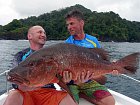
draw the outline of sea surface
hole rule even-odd
[[[140,68],[139,68],[136,74],[130,75],[131,74],[127,75],[130,76],[133,78],[138,80],[138,81],[133,80],[121,75],[117,76],[111,75],[107,75],[107,81],[106,85],[108,88],[120,93],[121,93],[134,99],[138,101],[140,101],[140,82],[137,82],[140,81]],[[27,40],[0,40],[0,74],[7,70],[10,70],[12,67],[12,62],[14,54],[15,54],[19,51],[25,48],[29,47],[29,44]],[[136,52],[140,52],[140,43],[136,43],[122,42],[121,43],[115,42],[100,42],[102,47],[103,48],[108,51],[112,61],[115,60],[117,60],[129,54]],[[0,78],[0,94],[6,92],[6,79],[5,75],[1,75]],[[62,41],[47,41],[45,46],[51,45],[57,43],[64,42]],[[11,85],[9,82],[8,84],[9,88]],[[139,65],[140,66],[140,62]]]

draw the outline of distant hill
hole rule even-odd
[[[86,8],[81,5],[78,4],[73,6],[57,10],[52,11],[49,13],[45,13],[37,17],[35,16],[29,17],[26,19],[21,19],[19,20],[15,19],[11,22],[8,24],[4,26],[0,26],[0,39],[18,40],[19,39],[26,39],[27,30],[30,26],[35,25],[41,25],[46,30],[47,36],[49,40],[62,40],[66,39],[69,35],[66,28],[65,23],[64,17],[67,12],[74,9],[78,9],[78,10],[82,11],[85,17],[85,33],[88,33],[97,37],[99,40],[104,41],[115,41],[122,42],[126,41],[131,42],[140,42],[140,22],[133,21],[129,21],[125,19],[123,19],[117,14],[111,11],[109,12],[103,12],[91,11],[91,10]]]

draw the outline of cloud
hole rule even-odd
[[[0,3],[0,24],[3,25],[3,24],[11,22],[13,19],[18,17],[18,15],[15,11],[11,9],[11,4],[12,0],[7,0],[7,2],[4,1],[6,0],[1,0]]]
[[[111,0],[98,0],[98,2],[94,2],[94,3],[92,2],[85,5],[89,7],[89,9],[100,12],[107,12],[112,11],[120,15],[121,18],[124,18],[128,20],[135,21],[139,21],[140,23],[140,11],[139,13],[140,9],[140,0],[132,0],[134,1],[130,0],[115,0],[117,1]]]
[[[135,1],[129,0],[115,0],[117,1],[111,0],[100,0],[96,1],[92,0],[48,0],[50,1],[46,0],[13,0],[13,2],[14,8],[17,13],[22,16],[30,16],[34,15],[37,16],[41,14],[49,12],[53,10],[57,10],[61,8],[63,8],[77,4],[80,4],[86,7],[87,8],[91,9],[92,11],[105,12],[112,11],[118,14],[123,18],[126,18],[132,20],[140,20],[139,18],[140,16],[138,11],[140,10],[139,8],[140,2],[139,0],[133,0]],[[137,12],[134,12],[135,11]]]
[[[44,13],[47,13],[51,11],[61,9],[67,7],[72,6],[76,4],[80,4],[89,9],[92,11],[103,12],[107,12],[112,11],[120,15],[120,17],[124,18],[128,20],[136,21],[140,21],[140,0],[103,0],[66,0],[1,0],[0,3],[0,16],[1,19],[0,22],[1,25],[2,21],[8,21],[8,22],[15,18],[17,19],[21,18],[25,18],[31,16],[38,16]]]
[[[19,0],[13,0],[13,3],[15,11],[19,13],[21,16],[25,16],[38,15],[49,12],[55,10],[59,10],[57,9],[64,8],[66,6],[66,2],[65,2],[62,0],[21,0],[23,1]]]
[[[137,1],[131,2],[130,8],[127,10],[122,11],[122,14],[126,15],[125,16],[128,20],[139,21],[140,23],[140,1],[139,0],[135,0]]]

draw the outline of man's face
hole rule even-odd
[[[70,19],[69,17],[66,21],[67,28],[70,34],[73,35],[81,34],[83,32],[83,28],[84,22],[83,20],[78,20],[77,18],[71,17]]]
[[[31,35],[31,41],[36,44],[39,44],[44,45],[46,41],[46,35],[45,30],[41,27],[37,26],[39,27],[36,27],[32,30]]]

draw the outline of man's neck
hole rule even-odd
[[[83,33],[84,34],[80,34],[74,35],[74,39],[77,40],[83,40],[85,38],[85,34]]]
[[[31,49],[36,51],[44,47],[42,46],[44,45],[30,45],[30,47]]]

